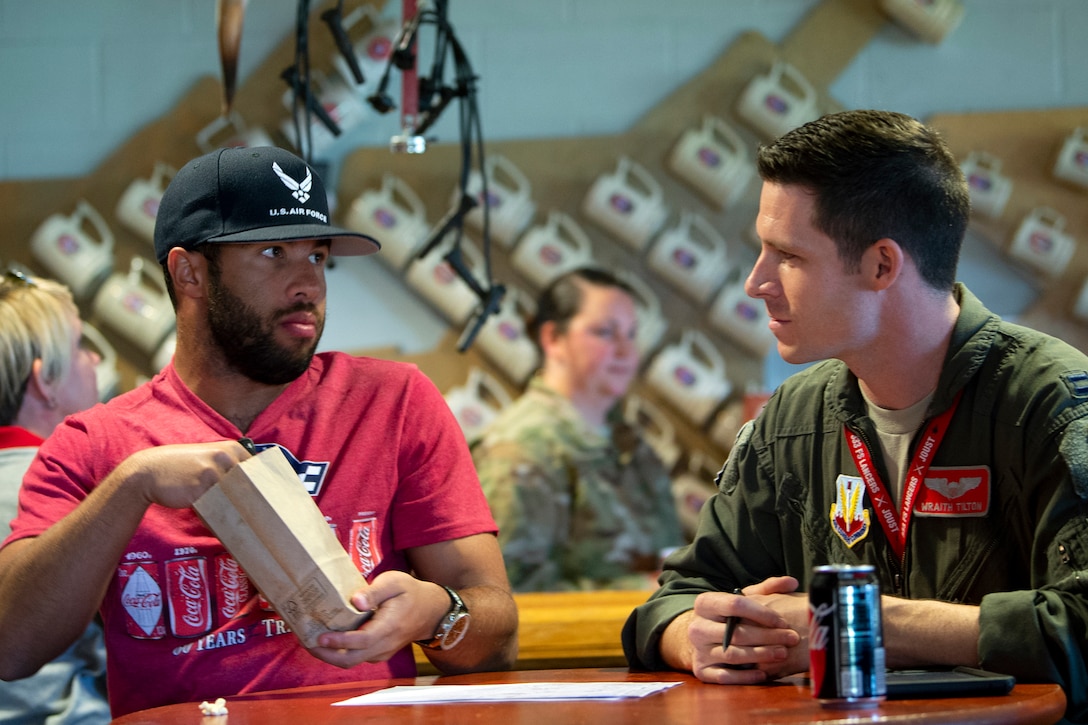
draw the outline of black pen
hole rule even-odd
[[[737,627],[741,620],[741,617],[735,616],[729,616],[726,620],[726,626],[722,644],[724,653],[730,645]],[[722,666],[728,669],[750,669],[756,666],[752,663],[748,663],[739,665],[734,665],[722,662]],[[743,592],[740,587],[736,587],[733,591],[733,595],[743,596]]]

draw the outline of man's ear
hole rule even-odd
[[[901,246],[894,240],[890,238],[883,238],[873,243],[864,253],[862,259],[862,272],[871,287],[877,291],[888,289],[902,274],[905,262],[905,256]]]
[[[203,298],[205,294],[208,270],[206,257],[198,252],[188,251],[176,246],[169,251],[167,262],[168,268],[173,284],[176,297]]]

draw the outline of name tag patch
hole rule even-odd
[[[988,514],[991,496],[991,474],[988,466],[972,467],[967,468],[953,467],[943,468],[934,466],[930,468],[915,502],[914,515],[926,517],[981,517]]]

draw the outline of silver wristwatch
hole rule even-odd
[[[456,646],[464,637],[469,627],[470,621],[469,611],[460,597],[452,588],[443,585],[451,600],[451,606],[440,622],[433,637],[429,640],[423,640],[415,642],[420,646],[429,649],[449,650]]]

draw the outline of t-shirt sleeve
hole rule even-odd
[[[464,435],[440,392],[426,376],[414,369],[406,385],[398,461],[399,479],[393,516],[394,547],[399,550],[432,544],[481,533],[497,534],[497,528],[480,485]]]
[[[84,469],[82,464],[90,461],[88,437],[84,428],[71,418],[56,427],[52,435],[43,442],[25,475],[19,495],[19,513],[11,523],[12,531],[0,547],[17,540],[40,535],[73,510],[87,497],[93,487],[93,478],[89,471]]]

